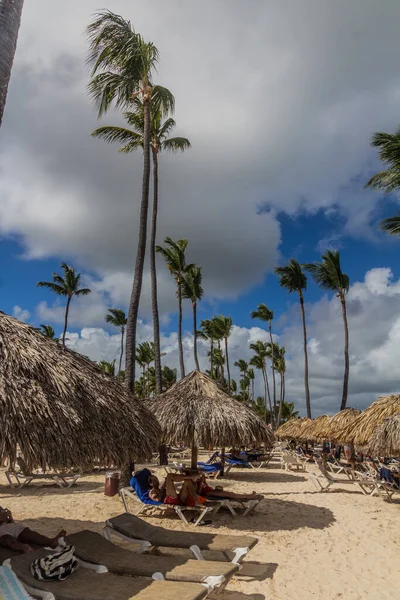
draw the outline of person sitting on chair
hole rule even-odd
[[[149,476],[149,484],[150,486],[149,497],[156,502],[162,502],[166,504],[182,506],[197,506],[205,503],[206,499],[198,494],[194,485],[198,478],[198,474],[190,475],[182,475],[173,473],[169,473],[161,486],[158,478],[154,475]],[[175,484],[183,482],[181,489],[177,491]]]
[[[60,539],[66,535],[66,530],[61,530],[55,537],[50,538],[28,528],[22,523],[16,523],[13,518],[11,511],[9,509],[0,507],[0,546],[22,553],[26,553],[33,550],[31,543],[33,546],[57,548]]]

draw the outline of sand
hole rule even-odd
[[[243,533],[257,536],[260,542],[249,554],[244,568],[219,597],[223,600],[311,600],[362,600],[367,599],[392,600],[400,597],[400,494],[393,505],[377,497],[366,497],[354,487],[322,494],[315,492],[307,473],[286,473],[275,462],[264,469],[257,470],[243,469],[230,472],[227,478],[218,482],[226,489],[239,492],[254,491],[265,494],[265,498],[252,516],[234,518],[222,511],[215,517],[212,527],[200,527],[199,531],[214,531],[220,533]],[[54,535],[61,527],[72,533],[86,527],[100,532],[106,518],[124,512],[119,497],[109,498],[104,496],[104,474],[83,476],[75,488],[62,490],[52,485],[36,483],[23,490],[9,490],[3,471],[0,475],[0,505],[11,508],[15,518],[44,533]],[[184,525],[173,515],[169,518],[150,517],[150,522],[174,529],[185,529]],[[132,502],[132,513],[137,507]],[[307,465],[308,470],[316,468]]]

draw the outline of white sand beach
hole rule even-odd
[[[218,533],[243,533],[257,536],[260,543],[249,553],[239,577],[233,578],[220,600],[294,600],[308,600],[312,598],[328,600],[362,600],[367,599],[392,600],[399,597],[400,583],[400,499],[391,504],[378,497],[365,497],[357,488],[337,490],[322,494],[316,493],[306,473],[285,472],[275,463],[261,470],[236,470],[220,481],[224,488],[239,492],[256,491],[266,496],[253,515],[234,519],[227,513],[220,511],[211,526],[200,527],[198,531],[214,531]],[[0,478],[0,504],[13,510],[14,518],[44,533],[55,534],[62,526],[70,533],[86,528],[100,531],[106,518],[124,512],[119,496],[111,498],[104,496],[104,474],[83,476],[75,488],[62,490],[55,486],[36,483],[23,490],[11,490],[7,486],[3,471]],[[172,529],[185,529],[184,525],[173,515],[169,518],[150,517],[150,522]],[[136,511],[136,505],[132,503],[132,511]]]

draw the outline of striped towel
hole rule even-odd
[[[0,600],[33,600],[31,596],[27,593],[22,585],[18,579],[10,568],[2,566],[0,569]]]

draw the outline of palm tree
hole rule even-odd
[[[259,304],[256,311],[251,311],[251,318],[260,320],[268,323],[269,332],[272,351],[272,366],[273,384],[273,388],[274,410],[276,411],[277,406],[276,401],[276,385],[274,365],[273,343],[272,330],[272,321],[274,317],[273,311],[268,308],[265,304]]]
[[[236,366],[239,370],[240,373],[242,377],[245,377],[247,373],[248,365],[248,364],[244,359],[240,359],[237,361],[235,361],[234,366]]]
[[[116,309],[110,308],[105,318],[106,322],[115,326],[119,328],[121,333],[121,346],[119,363],[118,376],[118,380],[120,380],[120,373],[122,369],[122,360],[124,348],[124,341],[125,329],[127,322],[125,311],[121,309]]]
[[[235,380],[231,380],[230,385],[230,389],[231,393],[235,394],[237,391],[237,382]]]
[[[255,376],[254,369],[249,367],[247,371],[247,376],[251,385],[251,395],[252,403],[254,403],[254,390]]]
[[[202,299],[204,291],[201,285],[202,283],[202,268],[195,265],[190,265],[190,268],[186,268],[182,278],[182,298],[188,299],[192,301],[193,314],[194,356],[196,368],[200,372],[197,349],[197,301]]]
[[[55,338],[55,332],[52,326],[47,324],[41,324],[40,326],[42,330],[42,334],[46,337],[56,342],[59,342],[59,338]]]
[[[145,380],[146,378],[146,368],[149,369],[150,364],[154,361],[155,356],[154,347],[154,343],[152,342],[146,341],[139,344],[136,351],[136,361],[142,369],[142,375]]]
[[[174,111],[174,97],[167,89],[160,86],[153,86],[152,75],[158,61],[159,53],[153,43],[144,41],[143,37],[135,32],[130,22],[107,10],[99,11],[87,30],[90,51],[87,62],[93,65],[88,89],[98,109],[99,117],[108,111],[115,101],[116,108],[130,107],[134,98],[139,98],[143,105],[143,166],[142,195],[139,225],[138,243],[132,291],[129,307],[126,337],[126,369],[125,385],[134,392],[135,370],[136,334],[138,313],[142,284],[144,263],[146,247],[150,173],[150,105],[164,113]]]
[[[340,256],[338,251],[327,250],[322,256],[322,262],[315,262],[312,264],[303,265],[306,270],[310,273],[314,280],[322,289],[335,291],[341,302],[345,339],[344,349],[345,365],[341,410],[346,408],[348,392],[349,370],[349,336],[346,306],[346,296],[349,290],[350,282],[348,275],[341,271]]]
[[[229,364],[228,343],[228,339],[233,329],[233,325],[232,318],[221,315],[218,317],[214,317],[213,321],[214,321],[216,329],[223,338],[225,343],[225,351],[227,371],[228,381],[228,393],[230,393],[230,368]]]
[[[282,419],[286,421],[290,419],[291,418],[297,417],[299,413],[295,409],[295,404],[292,402],[289,403],[284,401],[283,403],[282,412]]]
[[[6,102],[7,92],[15,54],[24,0],[1,0],[0,5],[0,127],[1,125]]]
[[[153,200],[152,223],[150,241],[150,266],[153,324],[155,352],[155,370],[156,394],[161,393],[162,378],[161,367],[160,335],[157,288],[156,263],[155,255],[158,209],[158,156],[161,151],[178,152],[191,147],[188,139],[181,137],[169,138],[168,136],[176,124],[172,117],[163,121],[163,112],[156,109],[151,104],[150,115],[150,144],[153,160]],[[143,150],[144,142],[143,136],[144,128],[144,116],[143,103],[137,97],[132,103],[135,110],[123,114],[131,129],[112,126],[103,126],[93,131],[92,136],[101,138],[110,143],[117,142],[121,144],[120,153],[131,153],[139,148]]]
[[[209,340],[210,344],[210,349],[208,355],[210,358],[210,369],[211,377],[213,377],[213,357],[214,337],[215,327],[210,319],[205,319],[207,320],[202,320],[200,324],[201,330],[197,332],[197,338],[204,340]]]
[[[166,261],[167,267],[177,284],[178,306],[179,311],[178,318],[178,340],[181,378],[185,377],[185,369],[183,356],[182,335],[182,277],[186,269],[192,268],[192,265],[186,265],[185,251],[188,244],[188,239],[182,239],[175,242],[170,237],[166,237],[164,242],[168,247],[156,246],[156,251],[162,255]]]
[[[383,230],[392,235],[400,235],[400,216],[393,216],[395,217],[390,217],[385,219],[381,221],[380,225]]]
[[[213,347],[212,351],[207,352],[209,357],[212,353],[212,362],[214,366],[213,371],[209,371],[210,377],[220,381],[220,384],[224,385],[223,366],[225,362],[225,357],[223,353],[220,348]]]
[[[113,376],[114,378],[115,374],[115,358],[114,360],[110,362],[103,360],[99,362],[99,366],[101,370],[107,374]]]
[[[266,364],[268,353],[267,343],[258,340],[257,342],[250,344],[250,349],[254,351],[255,355],[250,359],[250,364],[260,370],[261,370],[264,382],[264,394],[265,416],[266,421],[267,419],[267,398],[269,403],[270,409],[271,419],[272,421],[272,405],[270,392],[267,371],[267,364]]]
[[[280,398],[278,414],[277,421],[277,427],[279,427],[281,422],[282,416],[282,409],[284,400],[285,392],[285,373],[286,369],[285,354],[285,347],[283,346],[279,348],[279,345],[275,354],[275,367],[276,371],[280,374]]]
[[[308,375],[308,362],[306,325],[305,314],[303,290],[305,290],[307,286],[307,278],[303,271],[301,265],[293,257],[286,266],[275,268],[275,272],[278,276],[281,287],[286,289],[290,293],[297,292],[299,296],[301,310],[303,329],[304,366],[304,373],[305,393],[307,417],[311,419],[311,410],[309,386]]]
[[[177,379],[177,369],[172,369],[165,365],[162,370],[162,391],[164,391],[168,390],[171,386],[175,384]]]
[[[63,262],[61,266],[64,272],[64,277],[56,273],[53,273],[53,282],[49,282],[41,281],[37,283],[37,287],[44,287],[49,289],[59,295],[68,297],[67,298],[64,323],[64,328],[62,338],[62,343],[65,348],[65,339],[68,322],[68,318],[70,303],[74,295],[75,296],[81,296],[88,295],[91,291],[89,288],[83,288],[79,289],[81,274],[79,273],[75,273],[74,269]]]

